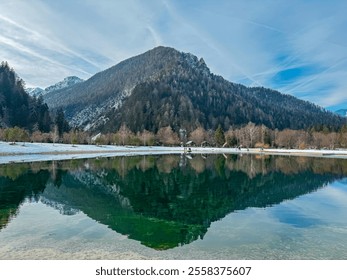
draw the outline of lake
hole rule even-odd
[[[339,159],[250,155],[200,155],[137,156],[0,165],[0,259],[304,259],[347,259],[347,160]]]

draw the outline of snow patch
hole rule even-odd
[[[65,88],[70,87],[76,84],[83,82],[84,80],[79,78],[75,76],[71,76],[64,78],[64,80],[57,83],[53,85],[46,88],[44,89],[45,93],[48,93],[53,91],[60,90]]]
[[[184,147],[142,146],[137,147],[129,146],[122,146],[104,145],[100,146],[92,145],[80,145],[62,144],[40,143],[17,143],[15,146],[5,142],[0,142],[0,164],[15,162],[18,163],[22,162],[45,161],[89,158],[104,157],[125,156],[158,154],[184,154]],[[316,150],[278,149],[249,149],[200,147],[191,147],[191,154],[249,154],[272,155],[304,156],[309,157],[342,158],[347,158],[347,150]]]

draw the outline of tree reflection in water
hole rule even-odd
[[[0,231],[16,216],[19,206],[25,201],[39,201],[58,209],[62,214],[69,215],[81,211],[96,221],[106,225],[113,230],[139,241],[146,246],[159,250],[165,250],[189,243],[199,238],[203,238],[212,222],[221,219],[231,212],[252,207],[267,207],[314,191],[337,179],[347,175],[347,162],[339,159],[237,155],[180,155],[169,155],[165,156],[147,156],[123,157],[24,164],[0,165]]]

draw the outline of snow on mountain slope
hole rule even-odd
[[[78,78],[80,77],[72,76],[68,76],[61,81],[55,84],[44,89],[38,87],[32,88],[27,88],[26,91],[29,95],[38,97],[39,95],[43,95],[42,96],[48,93],[67,88],[71,87],[75,85],[84,81],[85,80]]]
[[[83,82],[84,80],[81,79],[75,76],[70,76],[65,78],[64,79],[64,80],[57,83],[53,85],[46,88],[45,89],[45,93],[48,93],[54,91],[59,90],[70,87],[76,84]]]
[[[224,130],[228,130],[231,125],[245,125],[249,122],[261,124],[273,129],[278,128],[305,129],[319,123],[329,126],[337,126],[344,122],[342,118],[325,111],[316,105],[276,91],[260,87],[248,87],[227,81],[222,77],[211,73],[204,60],[190,53],[181,52],[169,47],[160,46],[141,54],[130,58],[94,75],[84,82],[76,84],[70,87],[49,92],[43,97],[50,109],[63,108],[65,116],[71,126],[94,132],[116,132],[122,124],[126,124],[129,129],[135,132],[145,129],[154,132],[158,131],[161,127],[170,126],[176,131],[183,127],[191,132],[200,126],[206,129],[216,129],[219,124]]]
[[[36,97],[40,95],[42,95],[46,92],[41,88],[38,87],[34,88],[27,88],[26,91],[30,96],[36,96]]]

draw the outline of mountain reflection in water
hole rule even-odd
[[[327,159],[294,157],[219,155],[192,155],[192,159],[184,156],[170,155],[166,156],[141,156],[50,162],[0,165],[0,230],[8,225],[16,216],[20,205],[25,201],[40,201],[59,210],[63,215],[72,215],[81,211],[94,220],[107,226],[113,230],[156,250],[164,250],[190,243],[199,238],[203,238],[212,222],[221,219],[231,212],[252,207],[267,207],[315,191],[329,183],[347,175],[347,161],[336,159]]]

